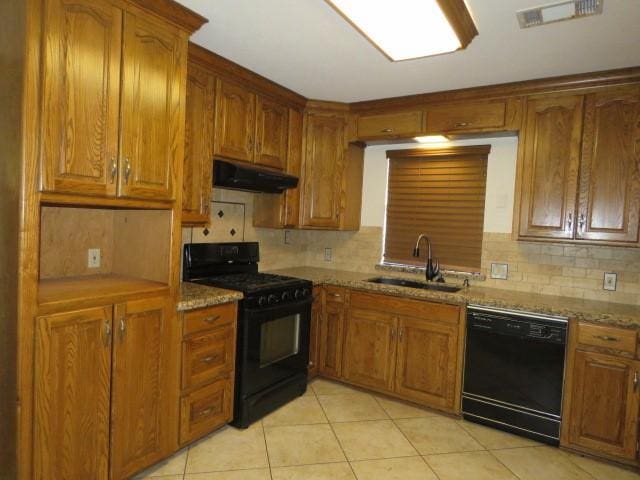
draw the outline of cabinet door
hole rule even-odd
[[[65,313],[38,318],[36,322],[34,399],[35,403],[34,426],[34,479],[107,479],[109,463],[109,441],[112,307],[103,307]]]
[[[639,240],[640,193],[640,86],[632,86],[586,95],[582,161],[581,168],[579,218],[577,238],[592,241],[605,241],[636,245]]]
[[[162,23],[136,9],[125,12],[123,59],[120,171],[118,196],[134,198],[161,200],[170,200],[175,198],[174,189],[180,162],[183,158],[183,143],[184,127],[183,104],[186,74],[186,52],[187,42],[182,32],[166,23]]]
[[[210,205],[212,192],[214,116],[215,86],[215,80],[213,76],[189,64],[186,95],[185,145],[183,175],[182,223],[207,225],[210,221]]]
[[[109,3],[90,0],[47,0],[45,4],[46,14],[43,51],[41,174],[41,190],[48,191],[103,196],[114,196],[118,149],[120,65],[122,26],[122,11]]]
[[[257,103],[257,114],[255,163],[264,166],[275,168],[282,170],[286,167],[288,125],[288,120],[287,116],[288,112],[286,107],[273,101],[258,96]]]
[[[322,318],[322,291],[314,287],[314,300],[312,306],[310,332],[310,341],[308,374],[309,378],[317,377],[320,352],[320,333]]]
[[[315,227],[339,228],[340,222],[340,205],[342,190],[342,180],[344,164],[345,138],[345,120],[339,117],[308,114],[307,119],[305,143],[303,205],[303,226]]]
[[[165,298],[151,298],[117,305],[115,310],[112,409],[112,433],[111,466],[113,478],[127,478],[134,473],[158,461],[175,447],[177,442],[178,406],[178,375],[171,363],[177,363],[177,355],[171,347],[173,341],[170,322],[178,323],[170,314],[170,302]]]
[[[320,343],[320,357],[319,370],[322,375],[336,378],[340,378],[342,373],[342,361],[344,326],[344,308],[343,304],[335,302],[326,302],[325,309],[323,313],[320,331],[321,338]]]
[[[214,154],[223,157],[243,161],[253,161],[254,156],[255,126],[255,95],[241,86],[218,79],[216,87],[216,116]]]
[[[573,238],[576,224],[576,212],[577,186],[582,127],[583,96],[564,96],[560,97],[541,97],[528,100],[522,148],[521,195],[519,237],[530,237],[568,239]]]
[[[397,318],[387,313],[356,308],[351,308],[349,312],[346,328],[345,345],[343,364],[343,377],[348,380],[361,385],[389,391],[393,391],[396,354],[396,340]]]
[[[399,322],[398,345],[398,353],[395,391],[399,394],[410,400],[440,409],[455,411],[456,407],[455,395],[456,385],[456,373],[458,368],[458,326],[419,318],[401,317]]]
[[[626,459],[636,459],[639,402],[635,386],[639,367],[638,362],[629,359],[577,350],[575,353],[571,381],[570,402],[569,411],[565,413],[568,431],[568,444],[594,451]]]

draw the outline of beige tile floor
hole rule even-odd
[[[502,432],[453,418],[327,380],[317,379],[311,383],[307,393],[243,431],[228,427],[214,433],[136,477],[160,480],[539,480],[640,480],[640,476],[632,472]]]

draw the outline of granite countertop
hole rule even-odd
[[[180,299],[177,305],[177,311],[185,311],[217,305],[241,300],[244,296],[241,292],[187,282],[183,282],[181,285]]]
[[[274,270],[275,273],[311,280],[315,285],[334,285],[410,298],[427,300],[459,305],[475,304],[569,317],[570,320],[582,320],[629,328],[640,328],[640,306],[530,293],[482,287],[472,281],[471,286],[454,293],[450,293],[371,283],[364,280],[375,277],[388,276],[417,279],[416,275],[391,275],[386,272],[363,273],[311,267],[299,267],[290,269]]]

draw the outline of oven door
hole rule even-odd
[[[298,302],[257,309],[245,308],[241,319],[238,366],[240,395],[246,397],[293,375],[307,371],[309,356],[309,343],[311,308],[312,299],[308,298]]]

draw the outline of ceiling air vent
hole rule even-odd
[[[603,5],[604,0],[570,0],[536,7],[516,12],[517,17],[521,28],[526,28],[564,20],[568,20],[602,13]]]

